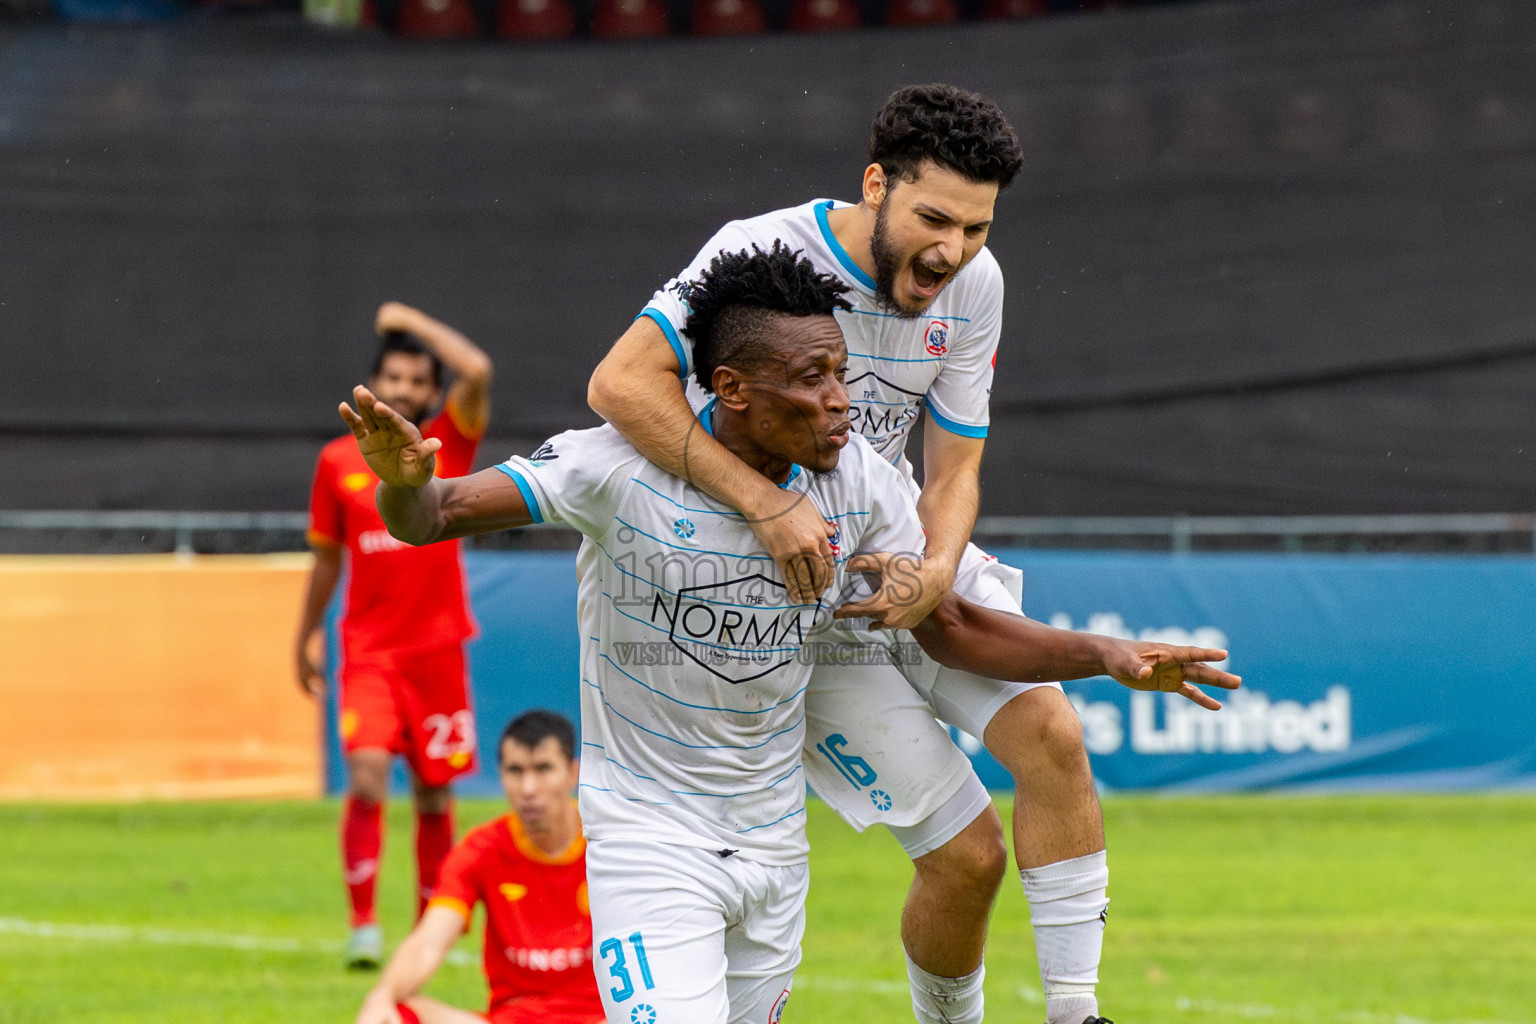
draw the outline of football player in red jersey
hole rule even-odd
[[[349,434],[327,445],[319,456],[311,495],[310,540],[315,556],[296,641],[297,679],[306,691],[319,697],[325,686],[317,655],[320,623],[346,561],[350,576],[343,622],[339,728],[349,777],[341,830],[343,865],[349,895],[351,930],[345,959],[351,968],[376,968],[382,960],[382,938],[376,917],[375,888],[382,838],[382,812],[393,754],[405,756],[413,776],[420,913],[435,886],[439,868],[453,842],[451,780],[475,768],[475,732],[466,679],[463,645],[473,632],[458,545],[414,549],[391,538],[373,503],[377,482]],[[492,366],[489,356],[458,331],[407,305],[387,301],[378,311],[375,325],[382,342],[369,382],[428,437],[439,439],[437,472],[446,477],[470,473],[476,448],[487,427]],[[454,376],[443,402],[444,368]]]
[[[398,948],[359,1012],[357,1024],[531,1024],[600,1024],[604,1018],[591,960],[592,932],[585,873],[585,843],[573,794],[579,771],[573,726],[563,716],[535,709],[509,723],[500,742],[500,777],[513,812],[472,830],[450,853],[441,873],[438,889],[412,933]],[[483,1017],[416,994],[436,970],[455,941],[467,929],[477,901],[486,905],[483,963],[490,990],[490,1005]]]

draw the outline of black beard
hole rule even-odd
[[[870,243],[871,258],[875,268],[876,298],[881,307],[891,312],[901,319],[911,320],[922,316],[926,310],[909,311],[896,302],[894,295],[895,279],[901,268],[901,259],[893,250],[888,236],[887,207],[883,204],[877,212]]]

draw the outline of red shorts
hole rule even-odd
[[[476,732],[468,695],[463,647],[456,643],[426,649],[383,653],[347,660],[342,667],[339,728],[343,749],[348,753],[362,749],[384,749],[406,757],[416,777],[427,786],[440,786],[476,769]]]

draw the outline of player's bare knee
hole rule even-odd
[[[1054,688],[1038,688],[1017,696],[1001,709],[988,726],[985,737],[986,748],[1004,765],[1021,785],[1028,779],[1043,772],[1050,775],[1075,774],[1089,769],[1083,744],[1081,722],[1074,708],[1062,692]]]
[[[991,897],[999,888],[1008,866],[1008,856],[1001,819],[995,808],[990,804],[966,828],[939,848],[916,859],[914,865],[922,883],[958,892],[968,892]]]
[[[383,802],[387,796],[390,764],[390,754],[386,751],[359,750],[349,753],[346,758],[348,779],[348,794],[354,798],[373,803]]]
[[[418,812],[426,814],[443,814],[452,808],[452,790],[450,786],[430,786],[417,782],[414,789],[414,803]]]

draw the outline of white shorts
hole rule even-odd
[[[987,726],[1002,707],[1019,694],[1042,686],[1060,689],[1060,683],[1023,683],[998,681],[960,670],[943,667],[931,658],[925,656],[902,665],[903,675],[940,718],[983,741]],[[1021,615],[1023,573],[987,554],[973,544],[968,544],[957,572],[954,592],[977,605]],[[908,631],[898,633],[900,643],[915,643]]]
[[[942,846],[972,822],[991,801],[969,762],[937,717],[980,739],[998,710],[1019,694],[1039,686],[1060,687],[1057,683],[1031,684],[998,681],[941,666],[919,650],[909,631],[896,635],[902,651],[920,653],[895,665],[887,658],[852,658],[884,663],[843,665],[819,663],[812,672],[806,699],[807,735],[802,761],[810,787],[859,832],[875,824],[886,825],[913,859]],[[953,589],[974,603],[1020,615],[1022,572],[1002,564],[972,544],[966,547]]]
[[[593,964],[608,1024],[779,1024],[800,958],[808,883],[808,865],[770,866],[697,848],[624,840],[599,840],[587,844],[586,865],[593,931]]]

